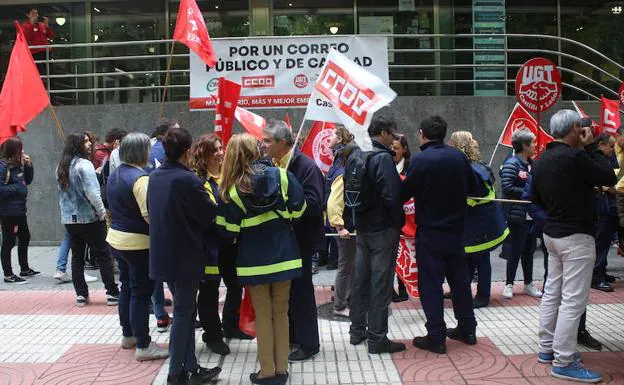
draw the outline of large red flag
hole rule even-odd
[[[15,136],[18,131],[26,131],[27,124],[35,118],[50,102],[48,95],[32,56],[20,25],[16,21],[17,38],[11,54],[5,79],[0,96],[0,143],[10,137]]]
[[[607,133],[611,135],[615,135],[620,125],[620,121],[619,100],[612,100],[602,97],[601,100],[601,124],[600,122],[601,131]]]
[[[571,101],[574,107],[577,112],[581,117],[582,118],[590,118],[592,123],[591,124],[592,131],[594,136],[595,136],[599,135],[602,131],[602,127],[596,122],[592,119],[587,114],[575,101]]]
[[[243,127],[244,127],[246,131],[257,139],[262,141],[263,135],[263,131],[267,124],[266,120],[262,117],[250,111],[240,107],[236,107],[235,113],[235,117]]]
[[[518,104],[516,104],[504,128],[500,143],[506,146],[512,147],[511,139],[513,132],[519,129],[528,129],[536,135],[536,142],[539,143],[539,148],[537,148],[535,158],[537,158],[545,149],[547,144],[553,141],[553,138],[540,127],[539,128],[537,122],[523,107]]]
[[[215,134],[222,139],[224,146],[226,146],[232,135],[232,129],[235,112],[238,102],[241,90],[241,85],[232,81],[228,80],[221,76],[218,80],[218,97],[215,114]]]
[[[215,52],[212,46],[207,28],[203,17],[195,0],[181,0],[176,23],[176,27],[174,32],[173,39],[185,44],[188,48],[194,51],[209,67],[213,67],[216,63],[217,59]]]
[[[329,145],[330,138],[335,128],[335,124],[330,122],[325,122],[315,121],[306,139],[301,148],[301,151],[316,163],[323,173],[327,173],[333,162],[334,157],[332,150]]]

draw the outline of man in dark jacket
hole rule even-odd
[[[150,222],[150,276],[153,280],[166,282],[174,297],[174,321],[171,332],[169,347],[170,359],[168,381],[168,385],[187,384],[189,373],[191,383],[198,384],[210,381],[220,373],[220,368],[207,369],[198,365],[195,353],[195,324],[196,300],[199,281],[203,278],[205,263],[204,259],[205,247],[204,231],[213,229],[217,209],[211,202],[202,182],[196,174],[188,168],[188,160],[192,139],[190,133],[182,128],[175,128],[168,131],[163,140],[166,157],[165,163],[151,174],[148,189],[148,206]]]
[[[467,197],[477,187],[471,166],[465,155],[458,150],[443,143],[447,130],[447,124],[439,115],[424,119],[420,126],[421,152],[413,157],[402,187],[402,201],[415,198],[416,220],[418,228],[416,239],[416,255],[419,272],[419,279],[418,283],[421,301],[427,320],[426,324],[428,335],[424,337],[415,337],[412,343],[415,347],[441,354],[446,353],[446,337],[459,340],[471,345],[476,344],[476,326],[466,260],[463,245],[464,226],[467,209]],[[452,293],[453,306],[458,325],[455,329],[447,329],[444,321],[442,284],[446,276]]]
[[[312,255],[324,249],[325,245],[323,216],[324,206],[324,176],[313,160],[301,154],[300,150],[295,145],[293,135],[287,124],[283,121],[271,120],[263,132],[264,138],[262,144],[264,155],[272,160],[277,167],[285,168],[292,173],[303,187],[307,206],[306,210],[300,221],[293,224],[302,258],[303,266],[303,277],[291,281],[289,312],[291,344],[299,345],[298,349],[289,354],[289,361],[303,361],[311,358],[318,354],[320,346],[318,328],[317,313],[312,276]]]
[[[551,117],[550,128],[554,140],[536,162],[533,168],[533,183],[531,193],[531,201],[545,209],[548,215],[544,230],[544,238],[549,254],[549,271],[540,307],[539,346],[538,361],[552,364],[551,373],[554,377],[585,382],[598,382],[602,380],[601,374],[585,369],[576,352],[576,336],[580,320],[588,301],[592,272],[596,256],[595,242],[596,224],[595,190],[596,186],[613,186],[616,182],[616,176],[607,158],[599,151],[594,151],[591,129],[581,127],[581,119],[578,113],[570,110],[561,110]]]
[[[400,231],[404,224],[404,214],[400,194],[401,183],[393,159],[394,153],[389,149],[395,139],[396,123],[393,119],[377,115],[372,121],[368,129],[368,133],[372,140],[373,150],[367,159],[365,174],[362,184],[362,190],[368,192],[355,213],[356,243],[356,256],[352,288],[350,317],[351,321],[350,334],[350,343],[356,345],[368,338],[368,350],[370,354],[392,353],[405,350],[404,344],[391,341],[387,338],[388,326],[388,307],[391,301],[395,268]]]

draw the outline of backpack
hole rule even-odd
[[[369,183],[365,183],[368,178],[368,172],[367,168],[369,160],[375,155],[384,152],[379,150],[367,151],[363,151],[357,147],[349,156],[346,162],[343,179],[344,185],[344,201],[346,206],[356,211],[362,212],[366,210],[371,204],[373,200],[372,193],[372,187]]]

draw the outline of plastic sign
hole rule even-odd
[[[555,64],[550,60],[543,58],[533,58],[526,62],[520,69],[516,77],[515,87],[517,100],[519,104],[527,110],[534,113],[543,112],[554,106],[560,97],[562,85],[560,72]]]

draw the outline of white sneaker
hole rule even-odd
[[[542,292],[533,285],[533,283],[529,283],[531,284],[525,284],[524,287],[524,293],[534,298],[541,298],[542,296]]]
[[[149,346],[143,349],[137,348],[135,354],[135,359],[138,361],[143,361],[165,359],[169,357],[168,350],[161,347],[154,342],[151,342]]]
[[[345,308],[341,310],[333,310],[333,314],[340,317],[349,318],[350,316],[350,312],[349,308]]]
[[[76,305],[79,307],[83,307],[87,305],[89,301],[88,297],[86,297],[79,295],[76,300]]]
[[[58,270],[54,273],[53,278],[58,280],[62,282],[69,282],[72,280],[67,272],[58,271]]]
[[[513,285],[511,284],[507,284],[504,289],[503,292],[503,297],[506,299],[512,299],[513,297]]]
[[[129,337],[122,336],[121,343],[122,350],[123,349],[131,349],[135,347],[136,345],[136,337],[133,336]]]
[[[90,283],[98,281],[98,278],[93,276],[87,275],[89,274],[84,273],[85,281],[88,283]]]

